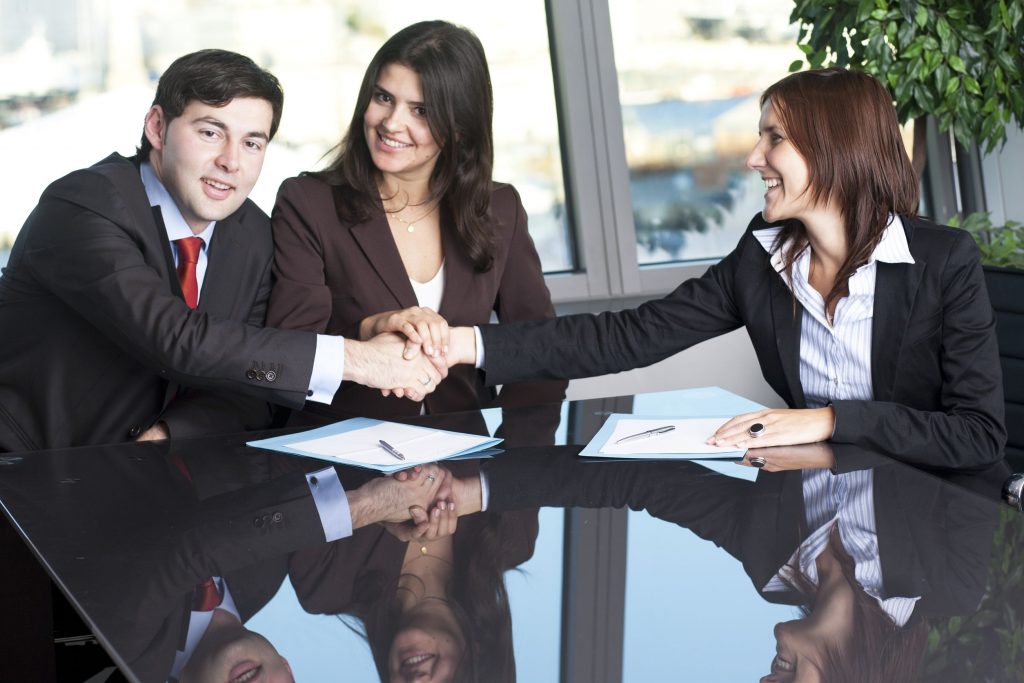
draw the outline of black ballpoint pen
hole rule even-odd
[[[670,432],[674,430],[676,426],[669,425],[648,430],[635,434],[623,437],[615,441],[615,445],[617,445],[635,440],[642,439]]]
[[[405,460],[404,455],[384,440],[379,440],[379,444],[383,449],[396,458],[400,460]]]

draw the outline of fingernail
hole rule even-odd
[[[426,348],[427,353],[430,355],[434,355],[433,347],[428,345]]]
[[[448,344],[443,347],[443,352],[446,356],[448,354],[449,350]]]

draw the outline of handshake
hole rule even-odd
[[[480,511],[482,502],[479,475],[458,479],[447,469],[434,463],[401,471],[392,476],[377,477],[356,489],[346,493],[354,529],[376,523],[383,524],[393,535],[406,542],[413,540],[428,541],[454,534],[458,517]]]
[[[346,341],[344,379],[381,390],[384,395],[392,394],[421,402],[447,375],[450,367],[462,363],[474,364],[476,359],[475,336],[473,329],[468,327],[450,328],[446,320],[429,308],[412,307],[407,309],[385,312],[363,319],[359,329],[359,340]]]

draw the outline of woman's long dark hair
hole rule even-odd
[[[833,203],[839,210],[845,222],[848,254],[825,301],[825,311],[831,310],[832,304],[848,294],[848,280],[857,269],[866,263],[885,231],[891,214],[916,216],[919,200],[918,181],[903,145],[892,97],[882,84],[866,73],[839,68],[795,72],[771,86],[761,96],[761,106],[769,102],[793,145],[808,165],[810,199],[817,204]],[[808,244],[806,228],[799,220],[791,219],[784,222],[775,245],[793,244],[783,255],[787,277],[791,277],[793,264]]]
[[[441,148],[430,181],[430,201],[439,201],[444,216],[453,223],[465,252],[478,271],[487,271],[493,265],[496,239],[489,220],[493,159],[492,119],[493,97],[486,57],[480,41],[470,30],[442,21],[425,21],[410,26],[393,35],[377,52],[368,67],[361,85],[355,110],[347,132],[326,169],[312,174],[337,187],[335,194],[338,215],[344,223],[365,222],[379,205],[379,172],[373,163],[364,133],[363,118],[372,98],[381,71],[388,65],[398,64],[413,70],[420,78],[428,125],[434,139]]]

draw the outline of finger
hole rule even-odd
[[[449,501],[447,505],[447,509],[442,516],[442,523],[440,529],[441,536],[449,536],[455,533],[457,523],[458,515],[456,511],[455,501]]]
[[[409,512],[414,525],[418,526],[425,523],[429,522],[429,516],[426,510],[421,505],[413,505],[409,507]]]
[[[423,342],[423,350],[427,356],[433,356],[435,353],[434,341],[432,337],[430,327],[427,321],[423,320],[419,320],[416,324],[416,328]]]
[[[392,394],[392,390],[388,389],[381,389],[381,392],[382,396],[387,397],[391,395]]]
[[[440,341],[442,355],[447,355],[448,353],[450,342],[450,328],[446,320],[442,318],[438,325],[438,337]]]
[[[410,340],[406,340],[402,355],[403,359],[408,360],[412,360],[420,355],[421,345],[418,343],[414,343]]]
[[[408,341],[420,346],[423,342],[423,338],[415,326],[410,321],[405,321],[399,330],[406,336]]]

